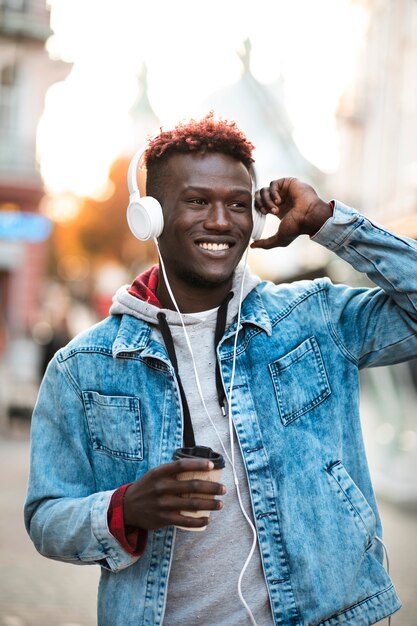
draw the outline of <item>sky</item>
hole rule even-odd
[[[337,0],[214,0],[205,3],[194,0],[155,0],[146,3],[141,0],[49,0],[53,34],[46,44],[51,58],[71,62],[71,70],[65,81],[55,84],[48,90],[44,112],[38,128],[38,158],[47,190],[71,210],[70,197],[97,196],[105,193],[109,168],[123,149],[126,138],[129,110],[137,95],[137,76],[145,62],[148,69],[149,97],[153,108],[163,125],[169,125],[195,114],[209,94],[239,79],[242,67],[237,54],[248,36],[252,44],[251,71],[257,80],[268,86],[283,78],[285,102],[294,130],[294,139],[304,155],[323,171],[335,171],[338,163],[338,152],[335,113],[339,99],[353,75],[357,50],[362,43],[366,25],[366,16],[359,1]]]

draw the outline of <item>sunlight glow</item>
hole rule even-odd
[[[50,56],[74,63],[66,81],[53,85],[48,91],[44,112],[38,128],[38,156],[42,175],[49,192],[54,194],[70,192],[80,196],[95,196],[104,192],[110,165],[123,149],[129,129],[129,110],[137,96],[137,77],[144,62],[148,69],[148,92],[152,107],[163,124],[170,124],[196,113],[204,99],[221,87],[238,81],[243,67],[236,53],[248,36],[252,44],[252,74],[262,83],[271,84],[283,77],[287,108],[294,126],[294,137],[301,151],[317,166],[326,171],[335,170],[338,161],[336,128],[334,115],[339,98],[352,74],[356,51],[366,26],[365,14],[347,0],[276,0],[258,0],[255,8],[249,0],[212,1],[208,12],[192,0],[154,0],[151,4],[133,0],[50,0],[53,35],[47,45]]]

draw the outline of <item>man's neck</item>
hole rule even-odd
[[[194,313],[213,309],[220,306],[230,291],[232,286],[233,279],[231,278],[228,282],[217,286],[207,287],[190,286],[179,282],[170,285],[179,308],[182,313]],[[170,296],[163,276],[161,271],[156,291],[156,295],[163,308],[175,310],[175,306]]]

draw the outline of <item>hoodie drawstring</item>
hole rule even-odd
[[[180,393],[183,410],[184,420],[184,434],[183,439],[184,443],[184,447],[193,447],[196,445],[189,407],[179,373],[178,364],[173,339],[166,316],[162,311],[157,314],[158,323],[167,352],[174,369],[177,380]],[[215,346],[215,350],[225,331],[228,305],[234,293],[230,292],[221,305],[218,310],[214,340]],[[218,401],[220,406],[224,412],[225,393],[223,388],[220,370],[216,354],[216,386]]]

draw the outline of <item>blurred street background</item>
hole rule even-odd
[[[93,626],[98,568],[63,565],[38,557],[25,533],[21,516],[27,478],[30,418],[45,366],[56,350],[79,332],[106,316],[114,291],[156,260],[152,243],[138,243],[129,232],[125,217],[128,200],[126,173],[132,154],[160,127],[213,110],[216,115],[236,120],[254,144],[259,187],[280,176],[297,176],[313,185],[323,198],[337,197],[399,234],[417,239],[417,0],[258,0],[256,6],[248,0],[210,1],[210,9],[190,0],[48,0],[0,0],[0,572],[0,626]],[[417,626],[417,362],[405,364],[367,371],[362,374],[362,417],[369,462],[382,515],[394,582],[405,606],[392,620],[392,626]],[[336,282],[368,286],[367,279],[304,236],[284,250],[250,252],[251,270],[276,283],[326,275]]]

